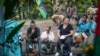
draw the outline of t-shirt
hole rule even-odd
[[[60,35],[65,35],[69,34],[72,29],[73,31],[73,28],[71,24],[67,24],[69,25],[64,29],[63,28],[63,24],[61,24],[58,28],[59,31],[60,29]]]
[[[35,39],[33,38],[38,38],[40,35],[40,29],[37,27],[35,27],[35,31],[30,38]],[[29,27],[27,30],[27,36],[30,34],[32,29]]]
[[[86,33],[89,37],[90,35],[90,31],[91,25],[89,21],[88,21],[84,24],[82,20],[79,20],[79,25],[77,27],[77,31],[82,31],[86,30],[85,34]],[[80,34],[83,32],[78,32]]]
[[[46,31],[44,31],[43,33],[42,31],[41,37],[40,35],[41,39],[45,40],[43,39],[49,38],[47,39],[51,41],[54,40],[54,33],[50,31],[50,33],[48,35]]]

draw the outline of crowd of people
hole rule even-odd
[[[96,10],[98,9],[94,8],[93,3],[91,3],[91,6],[87,9],[87,13],[85,14],[81,17],[78,16],[77,13],[76,7],[74,6],[72,2],[70,2],[70,6],[68,7],[67,12],[68,13],[66,16],[65,10],[61,4],[60,6],[59,0],[57,0],[56,3],[56,4],[53,9],[54,14],[51,18],[56,26],[58,26],[57,34],[58,40],[56,44],[58,45],[56,45],[57,49],[56,47],[56,52],[55,56],[59,56],[60,54],[62,44],[64,44],[63,48],[64,50],[64,55],[69,55],[71,56],[72,54],[71,50],[71,46],[74,46],[75,48],[80,47],[80,43],[82,43],[82,45],[86,45],[88,44],[88,40],[91,35],[94,35],[90,38],[94,39],[95,35],[96,24],[95,19],[96,21],[96,13],[97,11]],[[33,41],[38,41],[39,38],[41,42],[41,45],[39,46],[42,46],[38,48],[43,49],[47,48],[48,50],[48,47],[42,48],[40,48],[45,46],[42,44],[44,44],[50,48],[50,44],[52,49],[52,46],[53,48],[51,51],[52,53],[54,49],[54,47],[51,45],[54,41],[54,37],[55,35],[51,29],[53,27],[49,26],[45,29],[47,30],[45,31],[40,34],[40,31],[38,27],[38,31],[36,25],[34,21],[33,22],[32,20],[31,25],[27,32],[27,36],[30,40],[31,42],[36,43]],[[76,20],[77,22],[76,27],[77,25],[76,29],[74,29],[72,24],[69,23],[71,18]],[[90,14],[91,10],[89,8],[92,8],[94,12],[93,14]],[[59,22],[55,21],[57,20],[61,20]],[[29,34],[29,30],[30,28],[30,32]],[[30,49],[33,47],[29,48]],[[32,42],[31,40],[32,38]],[[46,52],[48,52],[47,50]]]

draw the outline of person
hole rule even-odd
[[[77,9],[77,7],[71,2],[69,2],[69,5],[67,9],[67,14],[69,17],[70,18],[76,18],[74,19],[78,20]]]
[[[90,21],[87,20],[88,16],[87,18],[87,15],[83,15],[82,19],[79,20],[76,31],[77,35],[75,36],[82,35],[84,38],[84,44],[87,44],[88,37],[90,36],[90,31],[91,25]],[[78,45],[78,47],[79,47],[79,46]]]
[[[96,20],[93,20],[91,25],[91,29],[93,42],[94,42],[95,35],[96,25],[97,25]]]
[[[51,49],[51,51],[54,52],[52,50],[55,50],[52,48],[54,48],[52,44],[54,41],[54,34],[51,30],[51,26],[48,26],[46,30],[47,31],[42,32],[42,33],[40,37],[42,43],[47,45],[45,46],[46,45],[41,45],[44,46],[42,49],[45,49],[47,53],[47,49]],[[44,48],[44,47],[45,47],[46,48]]]
[[[56,25],[58,25],[58,24],[57,20],[61,20],[59,21],[61,22],[65,14],[65,8],[61,5],[59,0],[56,0],[56,3],[54,7],[53,8],[53,14],[54,14],[51,18]]]
[[[26,48],[27,52],[31,52],[33,48],[33,46],[31,46],[35,43],[38,43],[39,38],[40,34],[40,30],[39,27],[36,26],[35,21],[31,21],[30,27],[27,29],[27,45],[26,43],[27,47],[27,50]]]
[[[12,55],[17,56],[21,56],[21,50],[19,42],[19,37],[18,37],[20,32],[21,32],[19,29],[18,31],[13,37],[10,43],[6,43],[5,47],[4,45],[5,49],[4,52],[5,50],[5,54],[3,55],[10,56],[14,56]],[[10,16],[9,15],[9,19],[5,21],[5,39],[7,39],[7,37],[12,30],[17,26],[19,25],[18,20],[17,22],[14,18],[14,14]]]
[[[71,24],[69,24],[69,18],[68,17],[64,17],[63,21],[63,25],[62,23],[58,28],[57,34],[59,38],[59,40],[57,42],[57,51],[55,55],[55,56],[59,56],[61,54],[59,54],[61,49],[62,48],[60,48],[63,43],[64,45],[63,51],[64,49],[65,51],[63,55],[69,56],[67,55],[72,55],[71,48],[71,46],[70,45],[73,40],[72,39],[73,33],[74,35],[74,30]]]
[[[53,42],[54,38],[54,34],[51,30],[51,26],[47,26],[49,27],[45,30],[47,31],[42,32],[41,37],[40,35],[41,41],[46,42],[51,41],[49,42]]]
[[[21,54],[22,52],[22,42],[24,39],[22,36],[23,32],[22,34],[22,30],[20,30],[20,32],[18,34],[19,42],[21,50]]]
[[[92,2],[90,6],[87,10],[88,18],[92,20],[93,19],[95,19],[98,9],[96,8],[93,2]]]

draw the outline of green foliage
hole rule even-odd
[[[4,5],[3,4],[5,0],[0,0],[0,5]]]
[[[87,8],[91,5],[89,4],[94,1],[95,4],[97,4],[97,0],[93,1],[95,0],[75,0],[75,3],[79,9],[78,10],[79,13],[85,13]]]
[[[5,11],[4,15],[5,13],[4,18],[4,19],[8,20],[12,17],[16,15],[13,14],[15,14],[14,10],[16,6],[19,1],[20,0],[0,0],[0,5],[5,7],[5,8],[4,12]],[[11,31],[7,37],[6,42],[4,43],[9,43],[12,39],[12,37],[20,30],[18,29],[22,29],[21,28],[24,24],[26,22],[23,22],[20,24]],[[12,23],[10,22],[9,22],[10,24]],[[21,4],[22,4],[22,3],[21,2]],[[6,26],[6,25],[5,24],[5,26]],[[3,37],[4,37],[4,36],[3,35]]]
[[[5,10],[6,14],[5,12],[5,18],[9,18],[7,17],[10,16],[10,13],[11,15],[13,10],[18,12],[13,13],[18,16],[20,16],[16,19],[36,19],[41,18],[41,16],[36,3],[36,0],[19,0],[19,3],[18,0],[5,0],[5,5],[6,8],[10,8]],[[96,5],[97,1],[98,0],[60,0],[61,4],[63,4],[65,7],[65,3],[67,3],[71,1],[75,3],[74,4],[78,7],[76,8],[80,8],[78,10],[78,13],[82,13],[86,12],[86,10],[89,6],[91,2],[94,2]],[[48,12],[48,16],[51,17],[53,13],[52,14],[52,9],[55,4],[55,2],[54,4],[55,0],[44,0],[44,2],[47,8]],[[4,1],[4,0],[2,0],[0,0],[1,4],[2,2],[3,1]],[[18,5],[16,5],[17,2]],[[66,4],[67,6],[69,5],[67,4]],[[15,10],[14,8],[15,6]]]
[[[5,8],[5,13],[4,18],[7,19],[11,17],[12,17],[13,13],[14,14],[13,10],[15,6],[18,1],[19,0],[5,0],[4,4]]]
[[[17,26],[11,31],[7,37],[6,42],[7,43],[9,43],[12,39],[15,34],[19,31],[24,24],[26,22],[23,22]]]

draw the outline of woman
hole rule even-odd
[[[69,24],[69,18],[68,17],[64,17],[63,21],[63,25],[62,23],[58,28],[58,32],[57,32],[59,39],[57,43],[57,54],[56,52],[55,56],[59,56],[59,53],[61,48],[60,48],[62,44],[64,44],[64,48],[65,52],[64,53],[65,55],[69,55],[69,52],[71,56],[72,55],[71,50],[70,44],[72,41],[72,37],[74,33],[74,32],[73,28],[71,24]]]
[[[20,32],[22,31],[20,31],[14,35],[12,39],[13,42],[11,43],[7,43],[7,45],[5,47],[5,52],[6,54],[4,55],[9,56],[14,56],[12,55],[17,56],[21,56],[21,51],[19,43],[19,37],[18,37]],[[11,18],[5,21],[5,39],[6,39],[10,32],[17,26],[18,26],[18,22],[15,20],[14,19],[14,15],[12,15],[8,18]]]

